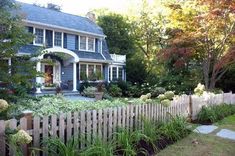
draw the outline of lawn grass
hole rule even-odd
[[[235,154],[235,141],[230,140],[217,137],[214,131],[214,133],[208,135],[193,133],[191,134],[187,137],[168,147],[156,155],[158,156],[234,156]],[[219,127],[220,128],[216,130],[217,133],[219,131],[219,129],[225,128],[232,130],[235,130],[235,115],[233,115],[226,118],[215,124],[213,124]]]

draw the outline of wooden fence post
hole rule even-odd
[[[193,109],[192,102],[192,98],[190,94],[189,97],[189,120],[192,121]]]

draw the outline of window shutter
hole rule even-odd
[[[76,35],[75,42],[75,50],[78,50],[78,35]]]
[[[67,48],[67,35],[68,34],[64,33],[64,46],[62,47]]]

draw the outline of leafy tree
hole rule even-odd
[[[110,53],[122,54],[125,55],[133,52],[135,48],[133,38],[129,32],[130,32],[131,25],[128,23],[128,19],[119,14],[111,13],[101,16],[99,16],[97,21],[98,25],[102,27],[105,35],[108,37],[106,38]]]
[[[32,42],[32,35],[26,32],[22,22],[21,17],[17,15],[17,10],[18,6],[14,1],[8,0],[2,0],[0,3],[0,57],[1,61],[0,62],[0,83],[4,82],[9,87],[15,91],[16,95],[19,94],[21,95],[25,93],[25,88],[29,88],[30,86],[29,80],[36,76],[37,73],[34,68],[35,62],[30,61],[30,56],[24,56],[18,57],[17,52],[20,47],[28,43]],[[6,100],[8,94],[3,90],[1,88],[0,98],[5,98]],[[6,58],[11,58],[12,63],[9,68]]]
[[[197,64],[201,66],[201,70],[203,74],[203,78],[205,85],[207,89],[214,89],[216,84],[227,71],[229,69],[230,65],[234,63],[234,54],[235,56],[234,42],[235,42],[234,38],[235,12],[234,14],[235,3],[234,1],[224,0],[220,1],[214,0],[194,0],[190,1],[181,1],[180,3],[168,5],[171,10],[169,17],[171,22],[171,29],[177,30],[178,34],[173,37],[172,42],[172,46],[165,48],[169,51],[172,51],[178,53],[182,51],[175,49],[180,49],[185,48],[186,52],[192,52],[193,58],[191,58],[192,64],[196,62]],[[184,45],[185,42],[190,42],[191,44]],[[178,59],[185,59],[185,57],[183,56]]]

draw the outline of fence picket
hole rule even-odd
[[[98,111],[98,136],[101,140],[102,138],[102,132],[103,118],[103,110],[101,109],[99,110]]]
[[[85,113],[86,112],[82,111],[80,113],[80,134],[82,138],[81,144],[81,148],[84,148],[85,146],[85,141],[84,143],[85,137],[85,125],[86,127],[85,122]]]
[[[107,116],[108,114],[107,109],[104,109],[103,112],[103,141],[106,142],[107,142],[107,134],[108,124],[107,126],[108,120]]]
[[[66,139],[67,137],[67,141],[71,138],[72,134],[72,125],[71,112],[67,113],[67,120],[66,121],[67,125],[66,123],[67,127],[66,128],[67,134]]]
[[[113,123],[113,109],[111,108],[109,109],[108,110],[108,125],[107,123],[108,127],[108,139],[109,141],[112,137],[112,133]]]
[[[92,123],[91,119],[92,121],[91,116],[91,111],[88,111],[86,112],[87,116],[86,121],[87,121],[86,125],[87,131],[86,131],[87,145],[91,144],[91,140],[92,136],[91,138],[92,133],[91,130]]]
[[[65,127],[65,123],[64,119],[65,117],[63,116],[66,116],[62,113],[61,115],[60,113],[59,120],[59,137],[63,143],[65,141],[64,134]]]
[[[117,128],[117,108],[114,108],[113,111],[113,122],[112,135],[115,140],[115,138],[114,132],[116,132]]]
[[[6,152],[5,154],[6,150],[6,146],[5,135],[5,121],[1,120],[0,123],[0,153],[3,153],[1,154],[6,155]]]
[[[20,119],[20,129],[27,131],[27,119],[24,117]],[[27,155],[27,145],[22,145],[21,148],[24,155]]]
[[[91,127],[92,131],[92,141],[94,143],[93,141],[95,141],[93,140],[97,138],[97,112],[98,111],[94,110],[92,112],[92,129]]]
[[[73,126],[74,128],[74,135],[77,136],[78,136],[79,132],[79,121],[78,112],[74,112],[73,120],[74,120]]]

